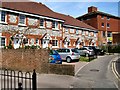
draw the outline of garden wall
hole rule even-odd
[[[5,68],[14,70],[29,71],[33,71],[33,69],[37,70],[35,71],[39,73],[44,73],[48,74],[46,73],[54,74],[69,75],[74,75],[74,65],[64,65],[60,64],[62,65],[58,64],[49,64],[48,57],[49,59],[49,54],[48,50],[44,49],[15,49],[17,50],[13,49],[2,49],[1,51],[1,55],[2,57],[0,61],[1,61],[1,68]]]

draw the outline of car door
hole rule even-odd
[[[63,56],[61,56],[63,60],[67,60],[66,59],[67,52],[66,54],[66,49],[62,49],[62,53],[60,54]]]
[[[86,48],[83,48],[82,51],[83,55],[86,55],[88,52]]]

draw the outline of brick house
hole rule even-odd
[[[77,17],[77,19],[84,22],[89,25],[90,25],[95,28],[99,30],[98,33],[98,39],[99,45],[114,44],[120,44],[120,39],[119,41],[120,35],[120,27],[119,29],[120,25],[120,17],[105,13],[97,10],[97,7],[91,6],[92,7],[88,7],[88,13],[84,15]]]
[[[2,2],[2,6],[0,9],[0,28],[1,34],[0,32],[1,45],[0,47],[8,46],[10,42],[11,37],[13,38],[13,43],[12,43],[15,49],[16,48],[21,47],[21,42],[25,40],[27,42],[23,45],[37,45],[41,47],[41,48],[45,48],[47,47],[55,49],[60,48],[68,47],[75,48],[73,47],[78,47],[78,48],[84,45],[89,46],[87,45],[92,45],[97,46],[98,44],[97,36],[98,34],[97,30],[93,27],[82,22],[76,19],[71,16],[66,15],[58,13],[53,11],[43,4],[42,3],[32,2]],[[14,34],[14,37],[11,36],[13,36]]]

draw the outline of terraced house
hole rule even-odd
[[[22,47],[26,45],[32,46],[30,45],[37,45],[41,47],[42,48],[47,48],[47,47],[55,49],[58,48],[63,48],[68,47],[73,48],[77,47],[78,48],[85,45],[85,46],[92,45],[97,46],[98,44],[98,33],[96,29],[76,19],[71,16],[58,13],[53,11],[43,4],[42,3],[32,2],[2,2],[2,6],[0,9],[0,28],[1,34],[0,32],[1,42],[1,47],[8,46],[10,43],[11,38],[12,40],[12,45],[16,48]],[[21,43],[21,42],[25,42],[24,45],[22,44]]]

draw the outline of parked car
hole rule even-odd
[[[93,46],[85,46],[83,47],[88,47],[93,49],[95,53],[95,55],[104,55],[105,53],[105,51],[97,47]]]
[[[49,58],[49,62],[52,63],[58,64],[62,64],[62,60],[61,57],[56,50],[50,50]]]
[[[69,49],[71,48],[61,48],[63,49],[59,49],[57,50],[60,55],[63,61],[64,60],[65,60],[69,63],[73,60],[79,60],[80,56],[78,52],[77,53],[76,49],[71,49],[73,48]]]
[[[79,53],[81,56],[94,56],[95,54],[93,49],[88,47],[84,47],[82,48],[76,49]]]

